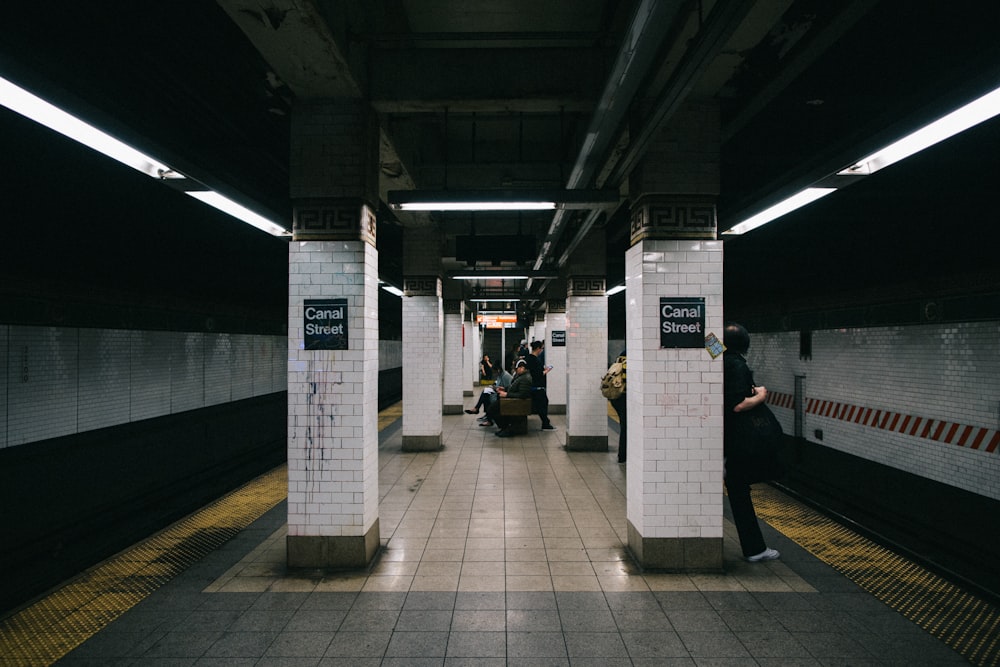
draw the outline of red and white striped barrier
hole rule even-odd
[[[853,423],[957,446],[994,453],[1000,445],[1000,430],[960,424],[943,420],[907,415],[897,412],[863,407],[835,401],[807,398],[806,403],[806,413]],[[775,392],[768,392],[767,403],[776,407],[795,409],[794,395]]]

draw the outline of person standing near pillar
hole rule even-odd
[[[781,557],[777,550],[767,547],[761,532],[751,496],[751,474],[746,444],[746,430],[739,415],[765,402],[767,393],[764,386],[756,386],[745,358],[750,342],[749,334],[741,324],[727,323],[724,330],[724,403],[725,407],[724,428],[725,483],[735,526],[737,530],[744,558],[750,562],[770,561]]]
[[[617,459],[618,463],[622,464],[626,463],[627,455],[627,414],[626,410],[627,406],[626,394],[627,390],[626,367],[626,351],[624,348],[616,360],[616,363],[621,363],[623,369],[622,373],[623,389],[622,393],[616,398],[609,400],[619,419],[619,439]]]
[[[548,417],[548,405],[546,376],[552,367],[543,365],[540,358],[544,351],[544,342],[535,340],[531,344],[531,352],[524,358],[534,381],[532,391],[533,411],[540,416],[542,430],[555,430]]]

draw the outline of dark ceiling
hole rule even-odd
[[[39,0],[6,8],[0,28],[0,73],[58,101],[180,169],[285,221],[289,220],[289,117],[302,99],[361,96],[378,112],[383,132],[381,189],[454,189],[621,188],[652,134],[669,126],[681,102],[717,102],[722,116],[720,232],[778,197],[840,169],[872,148],[1000,84],[1000,3],[968,0],[941,4],[894,0],[800,0],[671,2],[591,0],[218,0],[72,2]],[[819,300],[892,298],[893,293],[1000,289],[992,242],[997,240],[994,186],[1000,171],[1000,128],[992,121],[751,234],[726,240],[726,311],[805,308]],[[176,278],[181,254],[189,266],[215,261],[241,280],[239,299],[279,299],[285,289],[282,242],[228,220],[137,174],[111,167],[5,111],[1,116],[3,177],[16,200],[3,215],[6,232],[47,233],[79,240],[38,259],[59,275],[70,264],[92,268],[81,252],[125,255],[151,243],[165,249],[166,260],[121,259],[149,281]],[[605,235],[610,285],[620,281],[627,234],[627,204],[605,215],[568,214],[556,230],[551,213],[490,215],[381,216],[382,274],[398,283],[400,227],[440,231],[444,272],[472,264],[562,269],[569,253],[589,235]],[[465,257],[456,239],[474,232],[482,237],[520,235],[535,239],[525,255]],[[518,286],[537,296],[544,281]],[[80,232],[101,229],[100,243]],[[31,264],[21,253],[10,261]]]

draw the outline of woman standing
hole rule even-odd
[[[748,420],[742,414],[765,402],[767,393],[764,386],[756,386],[745,358],[750,342],[748,331],[741,324],[727,323],[724,332],[724,429],[725,483],[729,501],[744,557],[748,562],[759,562],[779,559],[779,551],[767,547],[762,536],[750,492],[753,467],[747,441]]]

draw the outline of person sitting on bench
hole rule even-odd
[[[527,368],[525,360],[519,360],[515,366],[515,377],[507,390],[498,387],[497,392],[501,400],[494,401],[487,406],[487,416],[501,429],[495,434],[500,437],[506,437],[510,434],[506,431],[511,421],[510,417],[505,417],[501,413],[502,398],[531,398],[532,394],[533,379]]]

